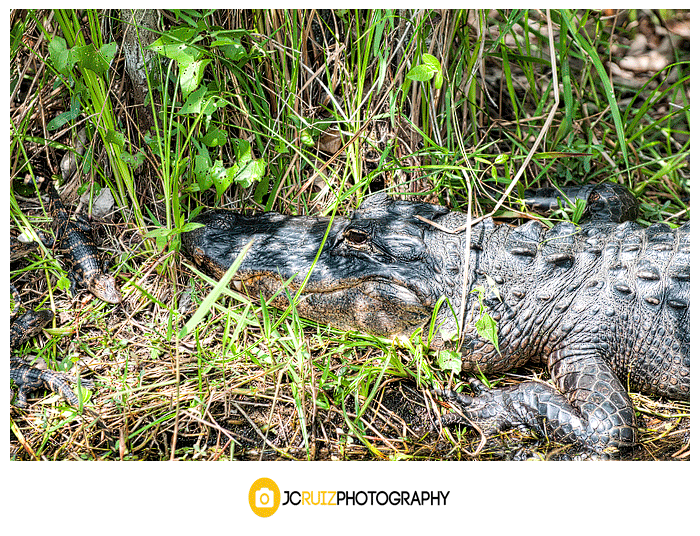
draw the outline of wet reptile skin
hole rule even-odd
[[[467,293],[461,350],[463,372],[496,375],[531,361],[547,366],[554,385],[532,381],[489,390],[472,380],[474,396],[442,390],[437,392],[458,409],[444,422],[472,422],[489,434],[512,427],[527,427],[557,441],[575,443],[597,451],[634,445],[637,428],[628,389],[670,398],[688,400],[690,391],[689,321],[690,283],[690,223],[674,230],[662,223],[645,229],[634,223],[615,221],[636,215],[629,196],[616,186],[602,185],[586,192],[591,221],[581,226],[563,222],[549,229],[535,220],[517,227],[485,220],[472,227],[469,252],[468,289],[484,288],[484,304],[498,324],[499,350],[477,334],[475,324],[481,314],[476,293]],[[467,232],[446,232],[464,227],[467,216],[435,205],[392,200],[381,194],[368,197],[350,219],[295,217],[272,213],[244,216],[228,211],[216,211],[197,218],[205,226],[183,235],[183,249],[197,264],[220,277],[251,238],[254,243],[235,277],[253,298],[262,295],[276,306],[285,307],[291,294],[297,293],[328,234],[296,306],[301,317],[387,337],[406,336],[426,326],[440,297],[447,298],[436,314],[438,329],[430,344],[435,350],[455,345],[445,334],[458,332],[455,312],[460,312]],[[290,279],[287,290],[279,290]]]

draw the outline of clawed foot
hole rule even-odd
[[[457,424],[463,424],[479,429],[487,435],[492,435],[521,424],[513,419],[512,413],[512,405],[509,395],[512,388],[490,389],[477,379],[471,378],[467,381],[475,396],[471,396],[450,390],[435,390],[431,392],[452,405],[454,411],[441,417],[441,425],[446,426]]]

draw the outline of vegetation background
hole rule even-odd
[[[467,429],[438,430],[432,425],[440,410],[426,392],[431,387],[462,386],[453,361],[438,359],[418,342],[406,346],[309,322],[290,311],[275,310],[228,289],[211,293],[215,283],[180,254],[180,235],[194,214],[207,207],[272,210],[288,214],[348,213],[373,190],[433,202],[478,215],[492,213],[504,222],[532,216],[520,202],[524,188],[614,180],[631,188],[641,201],[641,224],[664,221],[676,226],[690,219],[690,13],[677,10],[463,10],[286,10],[13,10],[10,15],[10,231],[15,235],[49,230],[51,221],[26,177],[58,177],[62,198],[74,211],[87,213],[126,298],[119,306],[105,304],[83,292],[73,298],[60,260],[45,246],[11,266],[10,281],[21,290],[23,308],[51,308],[55,323],[18,352],[39,365],[91,379],[95,387],[80,390],[82,408],[72,408],[52,392],[37,392],[28,410],[10,409],[10,446],[12,459],[505,459],[559,455],[562,447],[510,432],[480,448],[480,436]],[[688,458],[690,404],[670,403],[631,393],[641,419],[641,445],[634,458]],[[579,218],[581,207],[564,206],[543,221]],[[491,381],[506,383],[542,373],[541,369],[523,369]]]

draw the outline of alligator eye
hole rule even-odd
[[[350,229],[344,233],[344,238],[354,245],[360,245],[364,244],[367,240],[367,234],[361,231]]]

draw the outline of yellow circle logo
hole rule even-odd
[[[269,517],[274,514],[280,505],[281,495],[279,488],[275,482],[268,478],[260,478],[253,483],[249,492],[249,503],[251,508],[254,513],[261,517]]]

